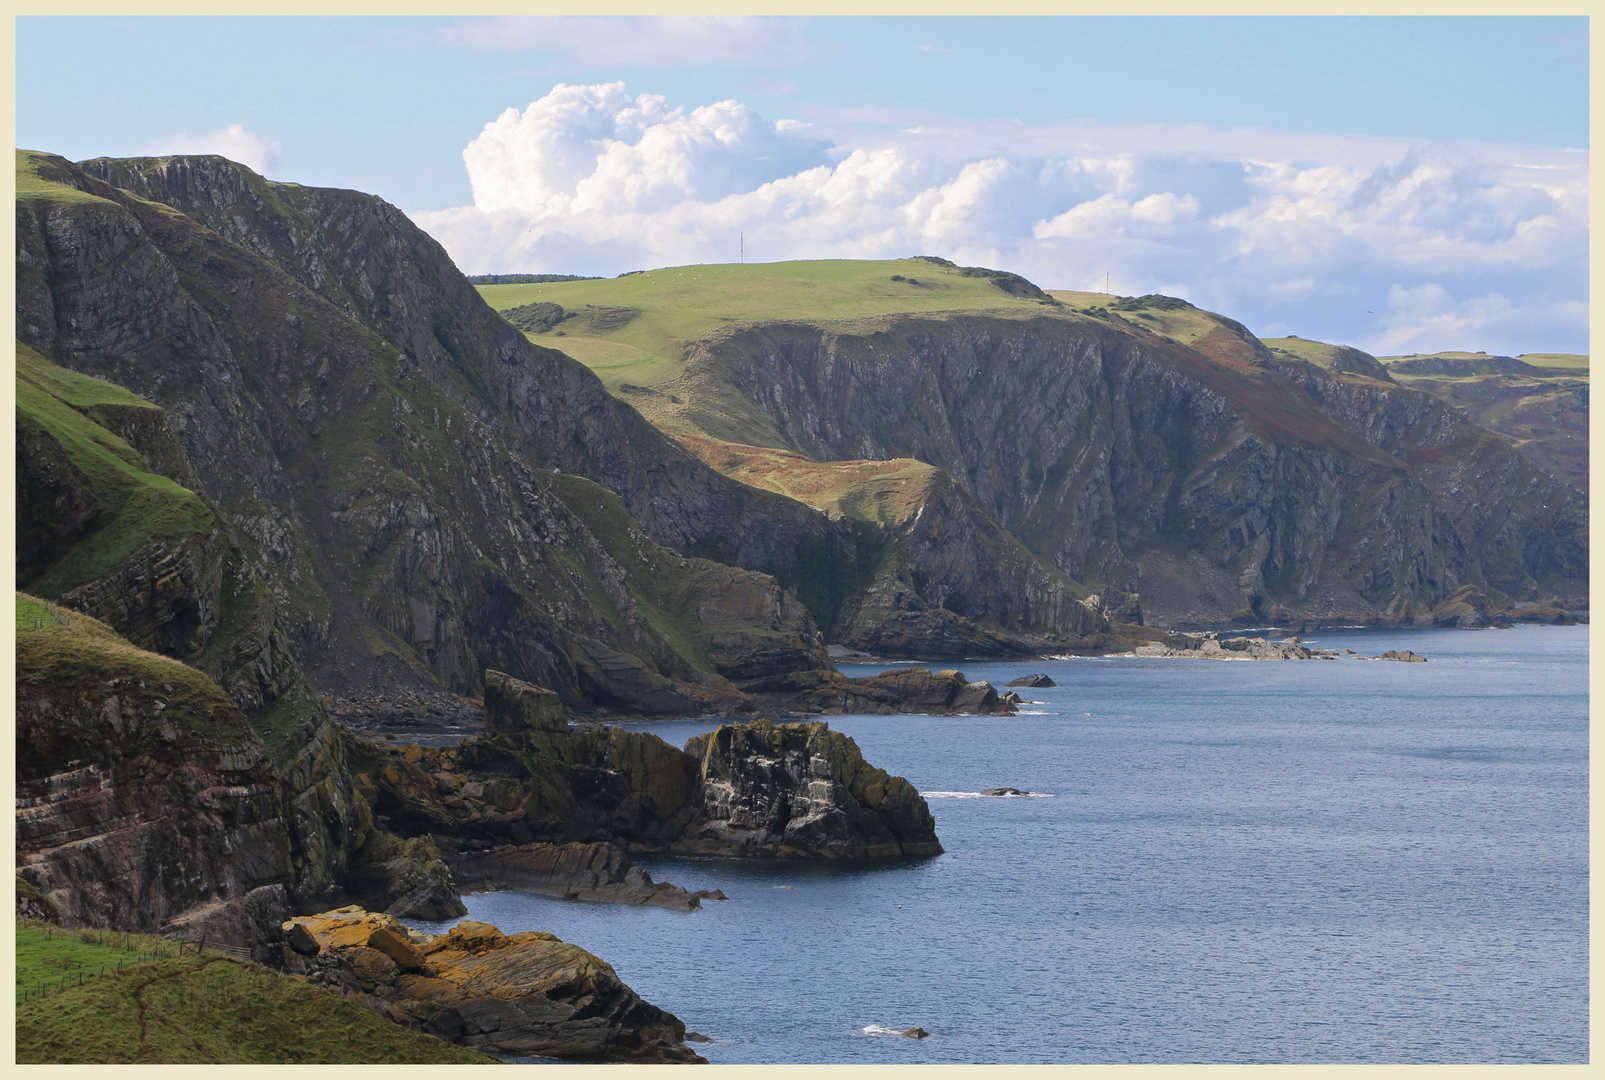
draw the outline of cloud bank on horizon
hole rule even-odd
[[[413,214],[467,272],[553,272],[607,275],[667,265],[735,261],[742,234],[750,261],[931,255],[1018,272],[1047,288],[1117,291],[1173,294],[1243,321],[1263,337],[1290,334],[1348,343],[1382,354],[1461,348],[1499,352],[1587,350],[1588,153],[1494,143],[1423,143],[1394,138],[1285,133],[1198,125],[1093,123],[968,125],[930,117],[844,115],[816,125],[766,117],[736,99],[687,108],[613,83],[560,85],[525,109],[507,108],[463,150],[474,205]]]

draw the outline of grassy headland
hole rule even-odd
[[[177,955],[177,944],[154,936],[96,931],[72,931],[20,923],[16,929],[16,1062],[23,1064],[492,1064],[490,1057],[396,1025],[354,1002],[298,979],[209,953]]]

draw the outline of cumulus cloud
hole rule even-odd
[[[145,150],[150,155],[182,155],[217,154],[242,164],[263,175],[276,170],[281,144],[267,141],[236,122],[199,136],[178,134],[155,140],[146,145]]]
[[[664,16],[652,17],[513,16],[471,20],[441,28],[438,37],[447,44],[485,50],[525,50],[558,52],[577,64],[595,66],[626,64],[649,66],[720,63],[755,65],[783,65],[799,62],[813,53],[813,47],[803,38],[803,24],[795,20],[767,19],[748,16]]]
[[[929,254],[1016,271],[1050,288],[1101,289],[1107,273],[1117,293],[1167,292],[1231,315],[1268,334],[1289,332],[1391,352],[1475,345],[1490,351],[1586,350],[1588,166],[1586,153],[1486,144],[1420,144],[1398,140],[1203,128],[1199,125],[1003,124],[969,127],[930,117],[903,117],[900,130],[867,129],[843,114],[771,121],[737,100],[685,108],[614,84],[558,87],[523,110],[510,109],[488,124],[464,152],[475,205],[414,215],[469,272],[547,271],[608,274],[663,265],[732,261],[743,232],[749,259],[882,258]]]

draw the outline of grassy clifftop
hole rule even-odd
[[[175,943],[151,936],[85,932],[79,935],[21,924],[16,929],[17,978],[16,1061],[20,1064],[494,1064],[491,1058],[392,1023],[354,1002],[302,981],[211,954],[175,955]],[[39,993],[46,982],[58,988]]]

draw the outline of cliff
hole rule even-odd
[[[204,189],[224,200],[233,181],[278,197],[286,228],[321,213],[314,237],[263,225],[242,233],[232,216],[216,221],[237,243],[175,208],[104,183],[59,158],[23,153],[18,206],[18,332],[28,346],[67,368],[107,379],[162,407],[204,496],[228,523],[288,642],[288,651],[322,692],[408,684],[476,693],[482,668],[506,669],[555,689],[570,707],[691,714],[739,699],[728,679],[782,667],[829,668],[812,621],[773,578],[666,551],[607,491],[568,471],[586,467],[629,499],[733,538],[764,533],[728,528],[730,517],[683,501],[699,490],[771,507],[791,549],[808,542],[809,509],[726,481],[653,431],[567,358],[532,347],[487,310],[431,241],[378,199],[273,185],[221,159],[180,160],[173,167],[196,182],[171,197]],[[464,289],[470,309],[455,322],[449,316]]]
[[[943,469],[1020,542],[1065,575],[1101,592],[1108,586],[1141,595],[1145,616],[1173,624],[1298,619],[1409,620],[1469,583],[1515,598],[1582,592],[1587,563],[1585,502],[1579,495],[1435,398],[1383,379],[1274,357],[1239,325],[1192,309],[1194,336],[1173,337],[1105,311],[913,314],[825,324],[777,322],[708,337],[687,364],[687,380],[701,371],[763,411],[789,449],[817,461],[906,457]]]

